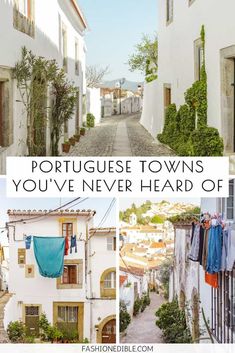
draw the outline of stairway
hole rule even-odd
[[[6,331],[4,329],[4,310],[6,305],[10,299],[12,295],[8,293],[4,293],[1,297],[0,295],[0,344],[3,343],[8,343],[10,342]]]

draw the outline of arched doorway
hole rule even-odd
[[[116,343],[116,321],[117,320],[113,319],[109,321],[103,326],[102,333],[102,343],[110,344],[115,343]]]
[[[116,316],[114,315],[110,315],[102,320],[97,326],[96,324],[97,338],[97,342],[95,343],[105,343],[107,344],[116,343]]]

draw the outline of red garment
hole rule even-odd
[[[205,272],[205,282],[214,288],[218,288],[219,287],[218,282],[218,275],[217,273],[213,274],[208,274],[210,273]]]
[[[65,238],[65,251],[64,255],[66,255],[66,257],[69,253],[69,238],[68,234]]]

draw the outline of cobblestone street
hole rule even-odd
[[[142,126],[139,122],[140,114],[136,114],[127,116],[126,115],[110,117],[111,118],[103,118],[101,123],[94,128],[86,132],[86,135],[81,137],[80,142],[70,149],[69,155],[72,156],[168,156],[173,155],[173,152],[167,147],[157,143],[157,140],[152,137]]]
[[[161,330],[157,327],[155,323],[157,319],[155,315],[156,310],[164,303],[164,299],[161,296],[154,293],[150,293],[151,303],[147,307],[144,312],[139,314],[135,317],[133,317],[131,322],[127,329],[126,336],[121,338],[121,343],[128,343],[132,344],[143,343],[163,343]]]

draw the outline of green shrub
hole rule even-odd
[[[95,116],[93,114],[89,113],[88,112],[86,119],[86,123],[87,127],[92,128],[95,126]]]
[[[134,303],[133,311],[133,315],[136,316],[137,316],[141,309],[142,305],[142,300],[138,298],[137,298]]]
[[[26,336],[26,330],[25,326],[22,322],[18,321],[13,321],[15,322],[10,322],[7,328],[7,333],[9,338],[12,343],[23,343]]]
[[[155,315],[157,316],[156,325],[162,330],[163,334],[163,338],[165,343],[192,343],[192,338],[189,330],[186,323],[185,312],[179,309],[177,301],[175,301],[168,303],[163,304],[157,311]]]
[[[39,320],[39,326],[41,339],[44,341],[48,341],[52,342],[57,341],[62,338],[62,332],[58,330],[59,329],[55,326],[52,326],[49,322],[47,318],[45,313],[42,313]]]
[[[177,110],[175,104],[169,105],[166,110],[163,132],[157,136],[158,140],[162,143],[166,144],[170,147],[180,156],[222,156],[224,147],[222,138],[220,138],[218,130],[207,126],[207,111],[208,107],[207,98],[207,77],[205,65],[205,30],[203,25],[201,31],[201,38],[203,46],[203,61],[200,73],[200,80],[196,81],[185,93],[185,104],[180,107],[178,111]]]
[[[125,303],[122,301],[121,300],[119,310],[120,310],[119,314],[120,326],[120,332],[121,332],[125,331],[129,324],[130,324],[131,320],[131,318],[127,310]]]
[[[24,343],[29,344],[31,344],[35,343],[35,337],[33,336],[26,336],[24,340]]]
[[[190,137],[190,144],[191,148],[190,153],[193,156],[222,156],[224,147],[223,140],[220,136],[218,130],[214,128],[210,127],[206,127],[193,131]]]

